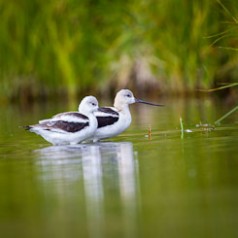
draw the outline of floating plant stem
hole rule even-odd
[[[221,120],[222,121],[234,112],[238,109],[238,106],[235,107],[220,118],[217,120],[215,122],[216,125],[220,124]]]

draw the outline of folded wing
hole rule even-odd
[[[108,107],[102,107],[98,109],[99,110],[95,113],[98,123],[98,128],[99,128],[112,125],[113,124],[119,120],[119,114],[114,108]]]

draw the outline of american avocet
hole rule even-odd
[[[100,107],[95,113],[96,117],[98,121],[98,127],[94,135],[93,140],[95,142],[101,139],[105,139],[108,138],[113,137],[121,133],[128,128],[131,122],[131,115],[129,109],[129,104],[137,103],[141,103],[150,105],[155,106],[163,106],[163,105],[151,103],[140,99],[135,98],[133,94],[130,90],[126,89],[121,89],[116,95],[114,102],[114,107]]]
[[[92,96],[86,96],[80,103],[78,108],[79,112],[67,112],[58,114],[49,119],[41,120],[40,119],[39,124],[27,126],[24,128],[39,135],[49,142],[55,145],[72,144],[76,144],[81,142],[87,139],[92,137],[96,130],[98,125],[97,120],[94,113],[98,108],[98,102],[96,98]]]

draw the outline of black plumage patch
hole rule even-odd
[[[28,126],[24,126],[22,127],[26,130],[30,130],[31,128],[31,126],[27,125]]]
[[[98,110],[98,111],[109,114],[114,115],[120,116],[118,115],[120,114],[109,107],[100,107]]]
[[[97,117],[98,124],[98,128],[99,128],[111,125],[118,121],[119,119],[119,117],[107,116],[109,117]]]
[[[61,120],[59,120],[52,123],[51,121],[50,125],[44,124],[43,122],[42,126],[45,126],[47,130],[56,129],[60,129],[66,132],[73,132],[71,133],[77,132],[81,130],[87,126],[89,126],[89,122],[85,123],[73,122],[69,122]]]

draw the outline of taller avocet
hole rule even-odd
[[[121,133],[129,127],[131,123],[131,116],[129,108],[129,105],[135,103],[141,103],[150,105],[155,106],[163,106],[163,105],[151,103],[140,99],[135,98],[133,94],[130,90],[126,89],[121,89],[116,95],[114,102],[114,107],[100,107],[95,113],[98,123],[98,127],[94,135],[93,140],[94,142],[99,141],[99,140],[108,138],[113,137]]]
[[[86,96],[80,103],[78,108],[79,112],[66,112],[58,114],[49,119],[39,121],[39,124],[27,126],[24,128],[39,135],[49,142],[55,145],[76,144],[81,142],[93,136],[96,130],[98,125],[97,120],[94,113],[98,108],[98,102],[96,98],[92,96]]]

